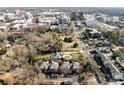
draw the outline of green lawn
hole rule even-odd
[[[74,53],[70,54],[74,60],[79,61],[83,61],[83,55],[81,53],[77,52],[78,53]]]
[[[3,71],[7,72],[8,71],[11,69],[10,66],[3,66],[0,68],[0,72]]]
[[[72,48],[73,44],[77,42],[75,38],[73,38],[73,42],[68,43],[63,41],[64,40],[64,36],[59,37],[62,39],[63,43],[62,52],[78,52],[79,50],[79,46],[76,48]]]
[[[34,55],[34,58],[37,59],[49,59],[51,55],[51,53],[48,53],[44,54]]]

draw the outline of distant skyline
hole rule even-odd
[[[122,0],[0,0],[0,7],[124,7],[124,1]]]
[[[80,11],[86,13],[100,13],[112,15],[124,15],[124,7],[0,7],[0,12],[5,12],[6,10],[10,10],[7,12],[13,12],[18,9],[24,10],[27,11],[32,11],[34,13],[42,12],[45,11],[49,11],[47,10],[52,9],[54,11],[58,11],[69,12]]]

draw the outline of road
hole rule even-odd
[[[73,29],[73,33],[74,35],[77,39],[80,49],[80,53],[82,53],[84,58],[85,58],[87,63],[88,59],[89,61],[92,56],[90,53],[91,48],[90,50],[89,47],[90,46],[86,43],[80,40],[82,39],[78,38],[80,37],[80,33],[78,29],[75,25],[75,22],[72,22]],[[98,73],[97,71],[98,75],[98,80],[99,78],[100,82],[105,82],[103,83],[107,82],[105,80],[105,78],[102,78],[104,77],[100,75],[102,74],[98,74],[101,73],[99,68],[98,66],[97,69],[99,69]],[[98,63],[95,63],[95,60],[94,63],[91,64],[96,64]]]
[[[75,26],[75,22],[73,20],[72,24],[74,37],[75,36],[77,38],[77,42],[78,42],[80,48],[80,52],[84,54],[83,55],[86,57],[89,57],[90,53],[89,49],[88,48],[88,44],[85,43],[81,41],[79,37],[80,37],[80,33],[78,29],[79,28]],[[83,50],[82,51],[82,49],[83,49]]]

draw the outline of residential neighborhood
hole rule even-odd
[[[89,12],[89,8],[33,8],[1,8],[0,11],[0,85],[123,85],[124,83],[124,19],[123,10],[121,14],[118,9],[114,12],[110,9],[107,10],[100,8],[96,12],[95,8],[90,11]],[[108,10],[112,12],[107,13]]]

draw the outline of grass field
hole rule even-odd
[[[73,44],[77,42],[75,38],[73,38],[73,42],[68,43],[66,42],[63,41],[64,39],[64,36],[61,36],[61,38],[63,42],[63,45],[62,52],[78,52],[79,51],[79,47],[75,48],[72,48]]]
[[[63,55],[68,55],[72,56],[72,58],[73,60],[83,62],[84,58],[83,60],[84,57],[83,54],[82,54],[79,52],[62,52]]]
[[[51,55],[51,53],[46,53],[46,54],[34,55],[33,57],[36,59],[49,59]]]
[[[72,59],[79,61],[83,61],[83,55],[80,53],[79,52],[70,54],[72,57]]]

